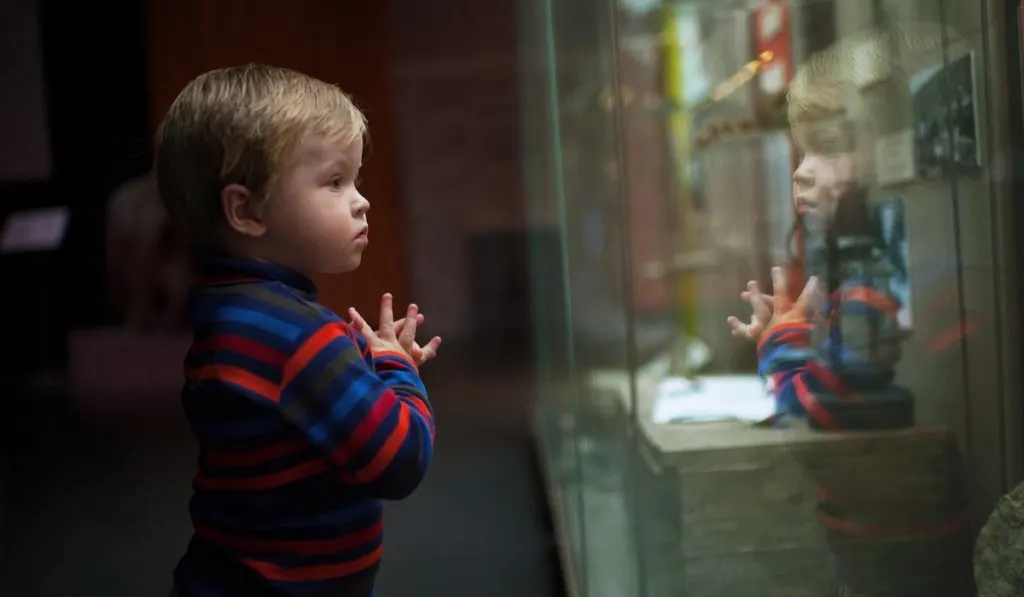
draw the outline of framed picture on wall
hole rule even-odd
[[[910,78],[914,118],[915,165],[918,177],[924,179],[940,178],[947,174],[980,175],[982,161],[978,130],[975,53],[969,52],[946,62],[924,69]]]

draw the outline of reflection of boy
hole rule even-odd
[[[420,347],[413,337],[422,318],[414,304],[396,321],[390,294],[382,298],[379,330],[373,331],[353,309],[348,323],[318,303],[312,273],[345,273],[358,267],[367,244],[369,202],[357,187],[366,130],[364,116],[339,88],[292,71],[257,64],[210,71],[190,83],[178,96],[158,130],[156,151],[159,191],[169,213],[200,251],[200,279],[189,296],[188,314],[194,338],[185,363],[184,409],[201,448],[190,511],[195,533],[174,574],[175,591],[183,597],[248,597],[297,595],[372,596],[382,550],[382,500],[404,498],[418,486],[431,459],[435,429],[432,411],[418,367],[437,353],[439,337]]]
[[[776,425],[802,420],[822,430],[878,429],[910,426],[913,408],[909,392],[893,383],[903,337],[896,317],[900,304],[891,294],[891,280],[897,273],[877,230],[867,201],[872,179],[873,137],[882,132],[876,119],[900,87],[890,77],[875,79],[869,91],[862,84],[878,59],[904,40],[903,31],[850,38],[815,56],[797,72],[789,92],[789,118],[804,157],[793,175],[797,233],[805,234],[806,267],[813,274],[799,298],[792,302],[786,295],[787,275],[783,268],[773,268],[774,296],[763,294],[754,281],[741,296],[753,307],[750,323],[728,318],[735,336],[757,340],[760,372],[777,401]],[[849,507],[843,497],[831,491],[827,480],[841,476],[845,462],[840,456],[823,471],[815,471],[819,484],[819,517],[825,526],[845,596],[961,596],[956,587],[970,581],[962,532],[966,523],[962,500],[950,499],[935,525],[908,528],[906,523],[933,513],[921,510],[937,496],[893,496],[880,490],[868,509]],[[900,479],[863,479],[864,483],[899,487]],[[893,474],[922,474],[923,461]],[[870,95],[886,92],[887,102]]]

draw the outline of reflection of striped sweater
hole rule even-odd
[[[842,281],[832,293],[822,314],[820,327],[809,323],[788,324],[771,329],[758,342],[759,371],[775,397],[779,417],[792,416],[808,419],[812,426],[825,429],[839,429],[853,427],[884,428],[909,425],[909,420],[873,420],[879,416],[885,417],[886,404],[905,413],[911,407],[909,393],[893,385],[894,371],[901,355],[902,336],[897,319],[899,304],[888,292],[890,268],[874,249],[870,241],[842,243]],[[858,413],[853,404],[863,404],[863,415],[857,420],[846,420],[842,413]]]
[[[825,312],[829,324],[820,348],[810,346],[815,326],[809,323],[794,323],[777,326],[764,334],[758,344],[759,370],[776,400],[776,411],[779,416],[806,417],[813,427],[834,430],[853,427],[888,428],[910,424],[905,422],[878,420],[875,424],[865,421],[843,423],[838,411],[853,412],[855,404],[862,404],[867,411],[875,398],[903,402],[902,412],[910,407],[908,393],[892,385],[893,368],[899,356],[898,329],[895,323],[895,303],[869,285],[853,283],[842,287],[834,296],[838,298],[831,313]]]
[[[190,509],[196,533],[174,576],[182,596],[291,595],[327,594],[346,596],[371,596],[381,553],[381,499],[401,499],[416,489],[432,455],[434,427],[432,412],[415,366],[402,355],[369,352],[365,339],[316,302],[314,283],[297,273],[261,263],[208,258],[201,281],[190,296],[189,315],[195,338],[185,364],[184,410],[200,444],[199,468]]]
[[[818,514],[836,559],[840,580],[854,587],[857,595],[967,595],[960,590],[970,579],[969,537],[960,458],[952,437],[928,436],[933,444],[876,443],[882,450],[862,449],[810,457],[805,464],[818,486]],[[781,426],[790,418],[806,420],[811,427],[827,431],[889,429],[913,425],[913,401],[909,392],[893,383],[895,366],[900,357],[901,332],[896,319],[899,303],[887,293],[889,265],[866,243],[844,246],[841,282],[830,296],[820,324],[798,323],[780,325],[766,332],[758,343],[759,369],[776,401],[776,423]]]

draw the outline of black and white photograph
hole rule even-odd
[[[951,58],[948,63],[935,65],[922,71],[911,77],[910,83],[914,112],[914,133],[917,177],[924,179],[940,178],[947,174],[974,175],[980,173],[980,145],[977,134],[974,53],[967,53],[957,58]]]

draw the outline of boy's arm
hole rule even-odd
[[[282,377],[281,410],[340,467],[343,480],[373,496],[384,499],[400,499],[409,495],[421,482],[432,456],[434,427],[433,415],[424,385],[414,365],[404,355],[389,353],[371,354],[373,369],[365,360],[353,332],[344,323],[334,322],[325,325],[307,338],[285,365]]]
[[[868,284],[847,284],[839,291],[836,317],[831,318],[831,326],[841,325],[841,329],[830,328],[828,357],[809,345],[814,325],[806,322],[786,323],[767,330],[758,341],[759,372],[775,398],[779,412],[809,417],[819,427],[833,430],[842,428],[828,406],[850,398],[841,379],[836,375],[834,359],[839,359],[847,373],[886,382],[891,381],[892,370],[899,357],[899,328],[896,318],[898,303],[891,297]]]
[[[809,344],[814,325],[807,323],[788,323],[771,328],[763,334],[758,343],[759,372],[776,401],[776,411],[780,414],[788,414],[808,417],[824,429],[839,429],[838,423],[823,404],[823,398],[833,396],[839,387],[838,381]]]

